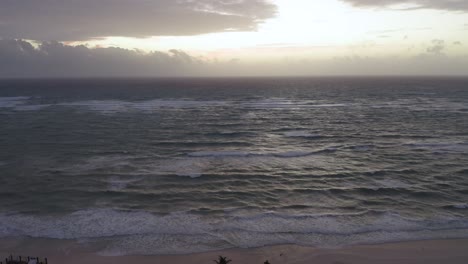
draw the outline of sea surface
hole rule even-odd
[[[320,247],[329,247],[427,239],[468,238],[468,78],[281,78],[215,79],[160,79],[0,80],[0,238],[17,237],[72,239],[82,243],[104,243],[105,247],[98,252],[102,255],[165,254],[181,254],[231,248],[246,248],[280,244],[295,244]]]

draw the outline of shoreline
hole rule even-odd
[[[189,263],[193,264],[212,263],[220,255],[225,256],[232,260],[231,264],[242,263],[264,263],[267,259],[271,264],[280,263],[287,263],[304,264],[308,263],[321,264],[350,264],[354,263],[367,264],[387,263],[410,264],[421,264],[442,263],[455,264],[468,263],[468,239],[430,240],[426,240],[367,245],[348,246],[339,248],[318,248],[295,245],[281,245],[247,249],[229,249],[218,251],[178,255],[155,255],[147,256],[143,255],[125,256],[103,256],[96,253],[100,246],[94,243],[80,242],[72,240],[61,240],[26,238],[5,238],[0,240],[0,255],[2,259],[11,254],[21,256],[47,257],[50,264],[80,264],[84,263],[117,264],[137,263],[141,264],[160,263],[173,263],[180,264]]]

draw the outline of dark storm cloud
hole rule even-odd
[[[170,35],[192,35],[206,33],[226,31],[247,31],[254,30],[259,23],[266,19],[274,16],[276,12],[276,6],[266,0],[140,0],[0,0],[0,37],[7,38],[19,38],[41,40],[83,40],[96,37],[113,36],[140,37]]]
[[[178,50],[172,50],[166,53],[162,52],[157,52],[145,53],[135,50],[130,50],[118,48],[97,48],[93,49],[82,46],[68,46],[58,42],[43,42],[36,48],[28,42],[21,40],[4,39],[0,41],[0,77],[63,77],[86,76],[169,76],[177,75],[181,76],[195,74],[197,69],[202,67],[202,61]]]
[[[435,9],[457,11],[468,11],[468,0],[341,0],[350,3],[355,6],[364,7],[384,7],[393,5],[398,4],[409,4],[414,7],[408,9]]]

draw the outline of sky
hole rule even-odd
[[[0,77],[116,77],[235,76],[318,76],[343,75],[468,75],[468,0],[198,0],[0,0]]]

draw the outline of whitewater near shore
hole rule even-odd
[[[35,238],[58,239],[60,248],[65,240],[91,243],[99,250],[91,251],[104,256],[191,254],[220,251],[234,248],[257,248],[262,246],[291,244],[323,248],[345,248],[357,245],[372,245],[405,241],[448,239],[468,239],[468,92],[467,79],[396,78],[328,79],[239,79],[145,80],[62,80],[0,81],[0,238]]]

